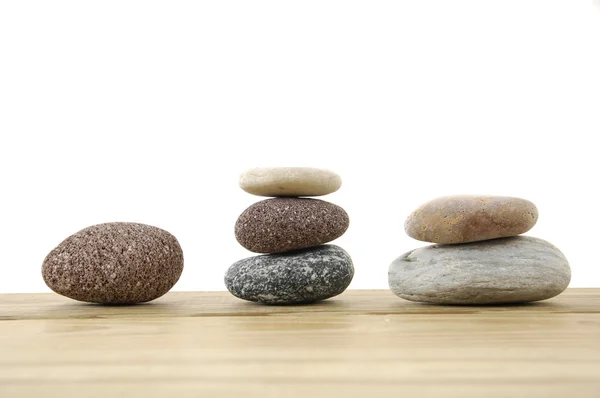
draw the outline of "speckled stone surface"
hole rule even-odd
[[[556,296],[566,289],[570,281],[570,267],[564,255],[555,247],[546,241],[536,238],[520,236],[458,245],[433,245],[411,251],[396,259],[389,268],[389,288],[398,296],[408,300],[440,304],[486,304],[519,303],[542,300]]]
[[[346,251],[335,245],[324,245],[288,253],[256,256],[243,259],[233,264],[226,273],[225,282],[227,289],[235,296],[241,299],[269,304],[294,304],[309,303],[333,297],[343,292],[348,286],[353,278],[354,270],[351,258]]]
[[[440,197],[426,203],[413,212],[405,221],[405,231],[411,237],[418,240],[428,242],[450,244],[471,242],[519,235],[528,231],[537,223],[538,213],[536,206],[531,202],[520,198],[496,196],[466,195]]]
[[[326,195],[335,192],[341,187],[342,181],[339,175],[329,170],[316,168],[304,167],[276,167],[274,168],[253,168],[242,173],[239,180],[239,184],[242,189],[248,193],[260,196],[280,197],[287,196],[317,196]]]
[[[67,238],[48,254],[42,265],[42,274],[45,282],[53,291],[64,296],[81,301],[106,304],[129,304],[149,301],[158,298],[170,290],[178,280],[183,270],[183,255],[182,250],[176,238],[166,231],[152,226],[134,223],[107,223],[92,226],[84,229]]]
[[[239,243],[250,251],[258,253],[275,253],[311,247],[329,242],[343,235],[349,225],[349,218],[347,214],[341,207],[322,200],[305,198],[274,198],[254,203],[240,215],[235,226],[235,235]]]

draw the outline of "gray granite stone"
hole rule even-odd
[[[570,267],[564,255],[554,246],[543,240],[530,237],[521,236],[472,243],[449,245],[433,245],[414,250],[403,255],[394,261],[389,268],[389,287],[396,295],[407,300],[441,304],[485,304],[518,303],[542,300],[556,296],[566,289],[570,281]]]
[[[42,275],[47,285],[58,294],[80,301],[105,304],[131,304],[153,300],[161,296],[171,289],[179,279],[183,269],[183,255],[182,250],[176,238],[168,232],[156,227],[134,223],[107,223],[88,227],[68,237],[47,255],[42,266]]]
[[[233,264],[226,273],[225,282],[227,289],[235,296],[242,299],[269,304],[294,304],[309,303],[333,297],[343,292],[348,286],[353,278],[354,270],[351,258],[346,251],[335,245],[323,245],[307,249],[281,254],[275,254],[256,256],[243,259]]]

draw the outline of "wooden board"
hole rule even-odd
[[[107,307],[78,303],[53,294],[32,294],[0,295],[0,397],[169,397],[303,397],[307,396],[346,397],[574,397],[600,397],[600,289],[570,289],[555,299],[527,305],[482,307],[431,306],[401,300],[388,291],[349,291],[334,299],[311,306],[274,307],[243,302],[226,293],[170,293],[152,303],[135,306]]]

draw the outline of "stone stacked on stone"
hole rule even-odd
[[[143,224],[119,222],[90,226],[68,237],[47,255],[42,266],[42,275],[45,282],[54,292],[79,301],[104,304],[132,304],[154,300],[169,291],[179,279],[183,269],[183,252],[176,238],[168,232],[159,228]]]
[[[295,304],[310,303],[333,297],[343,292],[353,279],[354,269],[350,256],[341,247],[325,244],[343,235],[349,226],[349,217],[341,207],[325,201],[306,197],[325,195],[337,191],[341,185],[341,177],[328,170],[301,167],[277,168],[257,168],[248,170],[241,175],[239,183],[242,189],[254,195],[272,197],[253,204],[240,215],[235,226],[235,236],[239,243],[249,251],[266,254],[240,260],[233,264],[225,274],[225,286],[237,298],[268,304]]]
[[[489,304],[520,303],[543,300],[556,296],[567,288],[571,276],[569,263],[560,250],[544,240],[520,235],[530,230],[537,223],[538,213],[536,206],[528,200],[509,197],[463,195],[437,198],[421,206],[408,217],[405,223],[405,229],[408,235],[415,239],[436,244],[411,251],[396,259],[390,266],[388,275],[390,288],[399,297],[413,301],[440,304]]]

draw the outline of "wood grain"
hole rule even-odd
[[[0,295],[0,397],[164,397],[167,393],[183,397],[298,397],[308,395],[334,397],[565,397],[600,397],[600,289],[570,289],[555,299],[528,305],[504,306],[434,306],[413,303],[399,299],[388,291],[349,291],[334,299],[311,306],[274,307],[243,302],[224,292],[190,293],[170,293],[155,302],[143,305],[106,307],[78,303],[53,294],[18,295]]]

